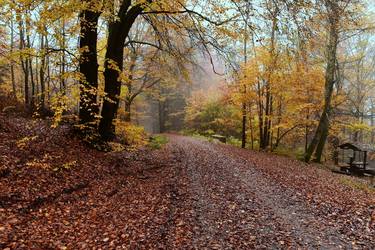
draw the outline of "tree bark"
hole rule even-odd
[[[30,101],[29,96],[29,68],[28,59],[26,58],[21,54],[20,55],[20,59],[21,65],[24,75],[24,101],[25,109],[28,110],[29,108]],[[25,49],[25,40],[23,22],[22,16],[17,16],[19,28],[19,48],[21,51]]]
[[[246,102],[243,102],[242,105],[242,140],[241,147],[244,148],[246,147],[246,127],[247,119],[247,115],[246,106],[247,108]],[[246,86],[244,86],[244,93],[242,94],[246,95]]]
[[[81,11],[80,18],[80,29],[81,27],[80,36],[80,64],[79,66],[81,75],[80,86],[80,105],[79,114],[80,124],[88,128],[92,128],[96,127],[96,119],[99,111],[97,101],[98,79],[98,70],[97,47],[97,39],[98,35],[97,32],[98,20],[101,13],[88,9]]]
[[[264,125],[263,118],[263,104],[262,97],[263,93],[262,93],[260,81],[258,80],[257,86],[258,90],[257,89],[258,99],[258,109],[259,131],[259,147],[261,150],[264,146],[263,147],[264,142],[263,137],[263,123]]]
[[[276,50],[276,34],[278,27],[278,22],[279,8],[274,3],[271,7],[275,9],[270,10],[270,12],[272,19],[271,42],[270,51],[271,63],[268,67],[267,71],[267,76],[265,80],[265,111],[263,119],[264,119],[263,123],[263,127],[262,131],[263,131],[261,142],[261,149],[265,150],[269,147],[271,142],[272,118],[271,118],[273,111],[273,98],[271,88],[273,71],[275,67],[276,61],[275,48]]]
[[[28,59],[29,69],[31,84],[31,99],[30,106],[32,111],[36,110],[35,109],[35,101],[36,97],[35,92],[35,85],[33,69],[32,60],[31,58]],[[29,41],[28,44],[28,48],[30,48],[29,45]],[[28,37],[28,42],[29,40],[29,35]]]
[[[123,69],[123,64],[124,46],[125,40],[128,35],[131,28],[136,19],[141,13],[143,9],[143,5],[137,5],[130,7],[132,1],[128,0],[123,2],[119,11],[118,18],[109,24],[109,32],[107,42],[107,49],[105,59],[104,71],[105,85],[104,91],[106,96],[104,100],[101,115],[101,119],[99,125],[99,132],[103,140],[112,140],[115,136],[115,127],[112,121],[116,118],[119,105],[119,99],[121,88],[121,79],[118,78]]]
[[[36,99],[35,92],[35,85],[33,71],[32,58],[29,54],[27,57],[27,67],[29,68],[28,71],[30,79],[31,87],[31,96],[29,109],[30,107],[32,112],[35,110],[35,97]],[[26,46],[29,50],[31,48],[30,31],[30,22],[28,18],[26,18],[25,25],[26,42]],[[30,15],[29,11],[26,11],[26,15]]]
[[[165,102],[159,99],[158,102],[159,124],[159,131],[160,133],[164,133],[166,130],[165,122],[166,118],[165,106]]]
[[[370,143],[373,144],[375,143],[375,127],[374,129],[375,123],[375,109],[374,100],[371,100],[371,125],[372,129],[371,132],[371,136]]]
[[[46,62],[45,47],[45,43],[44,34],[42,34],[40,40],[41,38],[40,44],[40,48],[42,52],[40,67],[39,74],[41,91],[40,100],[40,107],[43,113],[45,110],[45,72]]]
[[[126,96],[125,99],[125,121],[127,122],[131,122],[131,106],[133,101],[136,96],[136,92],[134,95],[133,92],[133,80],[134,72],[136,64],[137,59],[137,55],[135,51],[133,51],[130,58],[129,77],[128,81],[126,83],[127,91],[128,91]]]
[[[40,102],[39,103],[40,99],[40,89],[39,80],[40,78],[38,76],[39,70],[38,72],[39,68],[39,56],[36,56],[35,59],[35,99],[37,103],[37,107],[39,106]]]
[[[329,130],[329,121],[328,123],[324,125],[322,134],[316,149],[315,156],[315,161],[319,163],[321,162],[322,157],[325,144],[328,136]]]
[[[247,139],[246,131],[247,117],[247,108],[246,97],[247,93],[246,80],[245,82],[243,86],[243,93],[244,99],[242,105],[242,140],[241,147],[244,148],[246,147]],[[245,69],[247,65],[247,48],[248,36],[247,32],[248,20],[248,12],[247,10],[245,19],[244,44],[244,59]],[[246,79],[246,75],[245,74],[245,79]]]
[[[329,40],[327,50],[327,63],[325,81],[325,88],[324,105],[323,109],[317,129],[313,138],[306,152],[305,157],[305,161],[309,162],[316,149],[315,158],[316,156],[316,161],[320,162],[326,140],[328,135],[329,127],[329,121],[331,110],[331,103],[335,79],[336,65],[336,57],[338,42],[338,17],[337,12],[338,5],[333,1],[327,2],[329,9]]]
[[[305,140],[304,153],[306,154],[308,149],[309,141],[308,143],[309,135],[309,126],[307,123],[305,126]],[[308,109],[306,117],[306,121],[308,121],[310,117],[309,116],[309,111]]]
[[[125,122],[131,122],[131,102],[127,100],[125,100],[125,119],[124,117]]]
[[[65,75],[66,67],[65,48],[65,22],[64,17],[61,21],[61,35],[62,37],[60,46],[62,53],[61,51],[61,56],[60,61],[61,59],[60,66],[60,90],[64,96],[66,93],[66,84]],[[95,25],[95,22],[92,24]]]
[[[10,67],[11,78],[12,88],[12,94],[14,99],[17,100],[17,92],[15,80],[14,62],[15,61],[11,60]],[[10,28],[11,32],[10,43],[10,53],[13,57],[14,45],[14,28],[13,17],[11,17],[10,22],[11,27]]]
[[[51,75],[50,70],[51,72],[50,63],[50,59],[48,55],[47,55],[45,59],[46,59],[46,68],[47,72],[46,81],[47,81],[45,94],[44,95],[46,100],[47,106],[49,106],[50,100],[50,88],[51,90],[50,83]],[[45,47],[47,48],[49,47],[49,43],[48,36],[45,36]]]

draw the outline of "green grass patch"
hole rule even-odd
[[[168,143],[168,138],[166,136],[162,135],[154,135],[150,137],[150,141],[148,145],[150,147],[154,149],[161,149],[164,145]]]
[[[242,141],[234,137],[230,136],[231,137],[227,138],[227,144],[234,145],[232,146],[241,147],[242,145]]]
[[[341,177],[340,179],[340,183],[354,189],[362,190],[366,192],[375,192],[375,189],[369,186],[367,183],[358,181],[353,179],[354,178],[345,177]]]
[[[213,141],[213,138],[210,136],[205,135],[201,134],[196,131],[192,130],[183,130],[182,133],[182,135],[198,139],[211,142]]]
[[[299,147],[295,149],[291,148],[283,147],[284,146],[279,146],[272,152],[275,154],[288,157],[291,158],[298,159],[296,160],[304,161],[304,148]]]
[[[213,140],[213,138],[208,136],[203,135],[195,133],[193,134],[191,134],[190,137],[196,138],[198,139],[207,141],[212,142]]]

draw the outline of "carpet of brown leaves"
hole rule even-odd
[[[170,168],[165,150],[154,151],[147,149],[131,152],[102,153],[87,147],[74,137],[68,126],[63,126],[57,129],[51,129],[45,121],[33,121],[23,118],[10,118],[0,117],[0,190],[0,249],[61,249],[114,248],[118,246],[125,248],[133,248],[141,245],[145,248],[163,246],[168,234],[166,227],[169,217],[170,200],[169,196],[171,179],[175,177],[174,168]]]
[[[287,249],[375,249],[375,227],[374,223],[375,203],[375,192],[370,190],[362,190],[343,184],[341,180],[343,176],[331,173],[316,166],[309,165],[285,157],[258,152],[254,152],[220,144],[215,145],[211,143],[185,137],[171,136],[170,148],[180,151],[173,154],[180,155],[181,174],[185,179],[180,187],[183,196],[184,212],[180,213],[181,220],[188,224],[184,231],[184,235],[191,235],[193,249],[213,249],[276,249],[282,248]]]
[[[19,117],[0,116],[0,249],[193,249],[314,248],[342,248],[375,249],[375,227],[374,222],[375,200],[374,192],[354,188],[343,184],[339,175],[283,157],[243,150],[232,147],[174,135],[169,136],[171,142],[161,150],[142,149],[134,152],[99,152],[87,147],[74,137],[67,125],[52,130],[46,121],[34,121]]]

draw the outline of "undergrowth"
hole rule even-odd
[[[168,138],[166,136],[162,135],[154,135],[150,137],[150,140],[148,146],[152,148],[153,149],[161,149],[164,145],[168,143]]]
[[[354,189],[366,191],[364,192],[375,192],[375,188],[369,186],[367,183],[358,181],[348,177],[345,176],[340,178],[340,181],[342,184]]]

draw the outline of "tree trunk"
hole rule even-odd
[[[131,102],[129,100],[125,100],[125,119],[124,117],[125,122],[131,122]]]
[[[99,126],[99,132],[104,140],[110,140],[114,138],[115,134],[115,129],[113,121],[116,117],[119,104],[119,99],[121,87],[121,82],[119,78],[120,74],[123,69],[123,43],[121,43],[119,36],[120,31],[120,27],[117,22],[110,25],[110,29],[108,39],[107,50],[106,55],[104,76],[105,78],[105,86],[104,90],[106,95],[103,102],[103,106],[101,114],[101,118]]]
[[[38,77],[39,63],[39,56],[36,56],[35,61],[35,99],[37,103],[37,107],[39,106],[40,102],[39,103],[40,99],[40,89],[39,80],[40,78]]]
[[[271,93],[270,86],[269,87],[267,90],[266,99],[267,104],[266,105],[265,127],[264,130],[264,148],[262,149],[266,149],[271,145],[271,141],[272,119],[271,117],[273,112],[273,98]]]
[[[62,50],[62,52],[60,60],[61,60],[60,65],[60,90],[64,96],[66,93],[66,88],[65,71],[66,66],[65,49],[65,22],[64,17],[61,22],[62,22],[61,27],[61,35],[62,37],[60,46]],[[96,25],[94,20],[94,22],[93,24],[89,23],[92,25]]]
[[[44,36],[42,33],[40,40],[41,38],[40,44],[40,48],[42,52],[40,67],[39,74],[41,91],[40,100],[40,108],[43,113],[45,110],[45,72],[46,62],[45,47],[45,43]]]
[[[50,102],[50,88],[51,90],[50,84],[51,74],[50,59],[48,55],[47,55],[45,59],[46,59],[46,68],[47,72],[46,81],[47,81],[45,94],[44,95],[46,100],[45,100],[47,105],[45,106],[49,106]],[[49,47],[49,43],[48,36],[45,36],[45,47],[47,48]]]
[[[87,128],[91,128],[96,127],[96,118],[99,112],[97,101],[98,77],[98,70],[97,47],[97,38],[98,36],[97,31],[98,21],[100,14],[97,12],[88,9],[82,11],[80,15],[80,52],[81,50],[80,59],[80,64],[79,66],[81,75],[80,86],[80,105],[79,114],[80,124],[87,126]]]
[[[159,99],[158,101],[159,117],[159,131],[160,133],[164,133],[166,131],[165,124],[165,119],[166,121],[165,116],[166,116],[165,111],[165,102]]]
[[[35,83],[34,79],[33,70],[32,60],[30,57],[28,60],[29,65],[29,69],[31,84],[31,101],[30,106],[32,111],[36,110],[35,109],[35,97],[36,99],[35,90]],[[29,36],[28,39],[29,41]],[[30,48],[29,46],[28,48]]]
[[[28,110],[30,102],[29,97],[29,66],[27,56],[25,59],[21,52],[20,57],[21,66],[24,74],[24,101],[25,109]],[[21,51],[25,49],[25,43],[24,30],[22,16],[17,16],[19,27],[19,48]]]
[[[371,100],[371,128],[372,126],[371,134],[371,138],[370,143],[373,144],[375,143],[375,127],[374,129],[375,123],[375,109],[374,100]]]
[[[133,93],[133,77],[137,59],[137,55],[135,51],[132,51],[135,53],[132,53],[130,60],[129,74],[129,78],[127,82],[126,83],[127,91],[128,89],[127,95],[125,98],[125,121],[127,122],[131,122],[131,105],[133,101],[137,94],[135,93]]]
[[[10,68],[11,77],[12,89],[12,94],[14,99],[17,100],[17,92],[15,80],[14,63],[13,59],[12,61],[11,59]],[[14,45],[14,28],[13,17],[11,17],[11,24],[10,31],[11,29],[10,46],[10,53],[13,57]]]
[[[323,154],[325,143],[327,139],[329,131],[329,122],[327,122],[323,127],[323,131],[320,139],[316,149],[315,156],[315,161],[319,163],[321,162],[321,159]],[[328,118],[327,121],[329,121]]]
[[[119,99],[121,88],[121,79],[118,78],[123,69],[123,62],[124,46],[125,40],[128,35],[131,28],[136,19],[141,13],[143,9],[143,5],[137,5],[129,9],[132,1],[123,1],[119,11],[119,18],[109,24],[109,32],[107,42],[107,49],[105,59],[104,71],[105,85],[104,89],[106,96],[103,102],[103,106],[101,114],[101,118],[99,126],[99,132],[103,140],[112,140],[115,136],[115,127],[112,121],[116,118],[119,105]]]
[[[328,5],[330,13],[329,17],[329,41],[327,49],[327,63],[325,81],[325,88],[324,105],[318,127],[312,140],[307,150],[305,157],[305,161],[309,162],[315,150],[316,150],[316,155],[315,153],[316,160],[320,162],[329,129],[329,121],[331,109],[331,102],[335,79],[336,65],[336,57],[338,42],[338,28],[337,3],[333,2],[329,2]]]
[[[245,82],[243,86],[243,97],[244,99],[242,105],[242,140],[241,147],[244,148],[246,147],[247,138],[246,133],[247,113],[246,107],[247,109],[246,98],[247,93],[246,80]],[[244,45],[244,59],[245,69],[247,65],[247,42],[248,36],[247,32],[248,18],[248,12],[246,12],[245,24]],[[245,79],[246,79],[246,75],[245,74]]]
[[[259,80],[257,84],[258,90],[258,114],[259,126],[258,124],[259,130],[259,147],[261,150],[264,146],[263,147],[264,142],[263,133],[263,123],[264,125],[263,118],[263,107],[262,94],[260,81]]]
[[[247,108],[246,102],[243,102],[242,107],[242,142],[241,147],[244,148],[246,147],[246,127],[247,119],[247,115],[246,106]],[[244,91],[244,95],[246,95],[246,86],[244,86],[245,90]]]
[[[273,100],[271,88],[273,71],[275,67],[276,61],[275,48],[276,50],[276,34],[278,27],[278,20],[279,8],[275,5],[271,11],[272,19],[271,42],[270,52],[270,56],[272,60],[270,65],[268,67],[267,71],[267,76],[265,80],[266,87],[265,88],[265,98],[266,96],[265,105],[265,114],[264,116],[262,141],[261,149],[267,149],[270,145],[271,140],[272,120],[271,116],[273,111]]]
[[[250,129],[251,145],[251,149],[254,150],[254,130],[253,125],[252,112],[252,108],[250,104],[249,107],[249,125]]]
[[[27,67],[29,68],[28,71],[31,83],[31,93],[30,106],[32,113],[35,109],[35,85],[33,71],[32,58],[29,54],[27,57]],[[28,18],[26,18],[25,25],[26,42],[26,46],[29,50],[31,48],[30,31],[30,22]],[[30,15],[29,11],[26,11],[26,15]]]
[[[309,126],[310,125],[306,124],[305,129],[305,141],[304,152],[305,154],[307,153],[309,142],[308,144],[309,134]],[[309,110],[307,112],[306,119],[308,122],[309,118]]]

